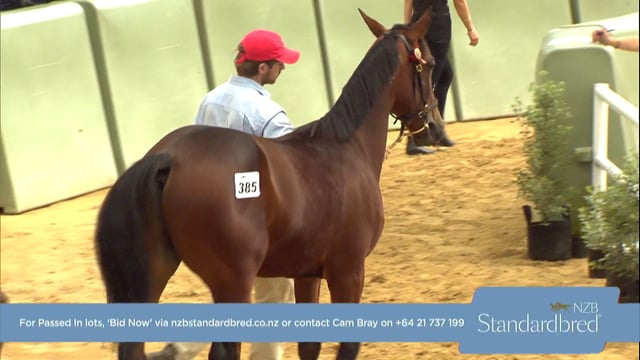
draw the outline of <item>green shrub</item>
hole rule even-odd
[[[526,158],[526,166],[515,171],[515,182],[518,187],[518,196],[532,203],[534,208],[541,216],[543,222],[562,219],[563,215],[568,215],[566,190],[561,173],[570,160],[570,153],[568,146],[571,129],[570,122],[572,115],[567,104],[564,83],[550,80],[543,71],[538,82],[530,85],[529,90],[532,95],[533,103],[523,110],[523,104],[518,98],[512,108],[518,115],[518,119],[524,123],[522,134],[524,138],[523,152]]]
[[[639,247],[638,243],[639,231],[638,154],[634,154],[627,157],[623,169],[623,175],[615,177],[603,192],[589,187],[585,206],[579,209],[579,218],[581,223],[582,237],[589,248],[602,251],[605,256],[598,262],[592,265],[596,268],[600,268],[616,274],[622,277],[628,277],[634,280],[638,280]]]

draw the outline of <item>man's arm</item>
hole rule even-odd
[[[474,46],[478,44],[479,40],[479,35],[474,27],[469,8],[466,0],[454,0],[454,5],[457,13],[464,25],[467,30],[467,34],[470,41],[469,45]]]
[[[592,42],[598,42],[604,45],[612,46],[618,49],[639,52],[639,44],[638,37],[634,37],[622,38],[619,39],[612,36],[610,34],[606,29],[599,29],[592,32]]]
[[[404,22],[405,24],[409,24],[412,14],[413,0],[404,0]]]
[[[284,112],[281,111],[267,121],[263,129],[262,133],[262,137],[269,138],[274,138],[285,135],[293,131],[294,128],[290,121]]]

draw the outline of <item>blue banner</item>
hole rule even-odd
[[[640,342],[640,304],[617,304],[619,289],[612,287],[535,288],[527,287],[485,287],[477,290],[471,304],[6,304],[0,305],[0,342],[45,342],[198,341],[303,342],[310,341],[335,342],[460,342],[460,353],[491,354],[544,354],[561,353],[584,354],[601,352],[606,342]]]

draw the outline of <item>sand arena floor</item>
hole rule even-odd
[[[509,119],[449,124],[449,133],[458,142],[457,146],[427,156],[411,157],[404,155],[404,145],[397,146],[383,166],[381,186],[385,204],[386,224],[381,240],[367,261],[367,275],[362,301],[366,303],[470,303],[476,287],[485,286],[603,286],[605,280],[588,278],[586,258],[551,263],[531,261],[526,258],[525,223],[521,208],[523,201],[517,198],[512,172],[523,164],[519,124]],[[94,256],[92,237],[97,210],[107,191],[102,190],[17,216],[1,216],[1,287],[15,303],[45,303],[104,302],[104,292]],[[592,359],[621,360],[638,359],[638,344],[611,343],[598,355],[460,355],[457,343],[363,343],[359,359],[456,359],[477,360]],[[8,343],[3,349],[2,360],[66,359],[116,359],[109,343]],[[162,302],[209,302],[211,296],[198,279],[182,266],[171,281],[162,297]],[[336,344],[326,343],[320,359],[335,358]],[[285,359],[296,359],[295,344],[286,344]],[[163,344],[147,344],[150,350],[161,348]],[[321,301],[327,302],[328,291],[324,288]],[[197,359],[206,359],[205,351]]]

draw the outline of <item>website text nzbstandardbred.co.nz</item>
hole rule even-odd
[[[310,328],[325,328],[336,327],[340,328],[347,327],[367,327],[376,328],[378,324],[376,320],[358,319],[353,320],[349,319],[341,319],[337,318],[331,319],[307,319],[285,320],[271,319],[267,320],[245,319],[235,319],[231,318],[223,319],[184,319],[167,321],[166,326],[177,327],[212,327],[216,328],[235,327],[255,327],[272,328],[287,327]]]

